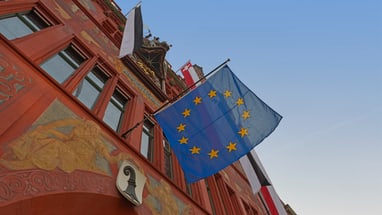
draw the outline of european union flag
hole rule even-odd
[[[155,115],[155,117],[163,130],[174,152],[182,167],[187,182],[191,183],[207,177],[215,173],[231,164],[247,153],[273,132],[279,123],[282,117],[268,106],[249,89],[235,76],[227,65],[225,65],[202,84],[174,103],[162,111]]]

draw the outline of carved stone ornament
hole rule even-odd
[[[139,205],[142,204],[142,195],[144,186],[146,181],[146,177],[138,169],[134,164],[126,160],[124,161],[123,161],[119,169],[118,176],[117,174],[116,184],[117,188],[122,195],[131,202],[135,205]]]

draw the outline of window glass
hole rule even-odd
[[[186,191],[189,196],[192,196],[192,188],[190,183],[189,185],[186,181]]]
[[[153,141],[154,137],[153,132],[153,126],[150,122],[146,122],[145,124],[144,122],[143,128],[141,142],[141,154],[147,158],[148,160],[152,161]]]
[[[125,107],[128,101],[126,97],[122,95],[120,91],[116,89],[109,102],[105,112],[104,118],[103,120],[112,128],[116,131],[118,131],[121,123],[124,112]]]
[[[209,179],[205,180],[206,187],[208,196],[210,201],[212,212],[213,215],[216,215],[216,212],[215,205],[213,197],[211,193],[211,189],[209,184],[209,180],[207,180]],[[210,180],[212,180],[211,177]]]
[[[0,31],[6,38],[10,40],[24,36],[32,33],[47,27],[51,25],[44,20],[43,20],[40,15],[39,15],[34,11],[29,11],[31,12],[23,13],[18,13],[10,15],[4,17],[0,17]]]
[[[164,151],[164,166],[166,175],[170,178],[173,179],[173,171],[172,156],[172,152],[169,144],[167,139],[165,137],[163,141]]]
[[[57,81],[62,84],[85,60],[85,58],[86,57],[82,56],[72,45],[65,49],[66,50],[61,51],[43,63],[41,65],[41,69],[42,68],[51,76]]]
[[[90,109],[93,107],[103,88],[105,84],[109,77],[100,69],[96,67],[91,71],[89,72],[87,76],[83,79],[77,88],[72,94],[76,97],[84,104]]]

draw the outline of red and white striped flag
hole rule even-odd
[[[281,201],[278,195],[273,186],[265,186],[261,187],[261,193],[270,213],[270,215],[287,215],[287,213],[284,207],[284,205]]]
[[[193,86],[192,88],[195,88],[194,84],[200,79],[195,70],[190,61],[189,61],[180,69],[184,77],[185,82],[188,87]]]
[[[253,193],[257,193],[260,192],[264,200],[270,215],[287,215],[285,208],[274,188],[271,184],[271,182],[263,167],[257,154],[254,149],[246,156],[243,156],[240,160],[241,164],[248,179],[250,183]]]

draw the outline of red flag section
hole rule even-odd
[[[190,87],[191,86],[195,84],[199,79],[198,75],[197,74],[190,61],[188,61],[181,69],[182,74],[183,74],[186,85]],[[191,87],[194,88],[195,88],[195,86]]]

